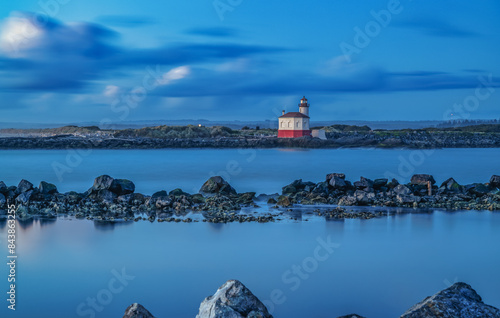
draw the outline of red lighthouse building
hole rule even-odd
[[[309,124],[309,107],[308,100],[304,97],[300,101],[299,108],[299,112],[292,112],[286,113],[283,110],[283,115],[279,117],[279,123],[278,138],[294,138],[306,136],[311,136],[311,132]]]

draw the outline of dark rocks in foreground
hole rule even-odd
[[[472,287],[462,282],[459,282],[446,289],[439,292],[432,296],[427,298],[413,306],[400,317],[406,318],[500,318],[500,310],[494,307],[484,304],[481,298]],[[220,287],[214,295],[208,297],[201,303],[198,314],[195,318],[272,318],[264,304],[247,288],[240,282],[236,280],[229,280]],[[138,304],[133,304],[127,308],[124,318],[154,318],[145,308]],[[365,317],[355,314],[349,314],[337,318],[363,318]]]
[[[481,298],[472,287],[467,284],[459,282],[448,288],[437,293],[432,296],[426,298],[412,307],[401,316],[401,318],[474,318],[478,317],[487,318],[500,318],[500,310],[494,307],[484,304]]]

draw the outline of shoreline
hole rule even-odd
[[[256,192],[238,193],[229,183],[219,176],[212,177],[205,182],[198,193],[191,194],[177,188],[169,192],[162,190],[150,195],[135,193],[135,185],[131,180],[117,179],[104,175],[96,178],[91,188],[83,193],[73,192],[59,193],[55,185],[42,181],[38,187],[24,179],[16,186],[8,186],[0,180],[0,216],[4,215],[8,205],[15,204],[17,219],[28,220],[35,217],[54,218],[63,215],[100,221],[136,221],[143,220],[163,222],[209,222],[213,223],[248,222],[264,223],[278,221],[287,218],[297,220],[303,218],[293,211],[302,208],[312,208],[314,214],[329,219],[344,219],[348,218],[367,219],[383,216],[390,212],[377,211],[373,208],[399,208],[461,210],[483,210],[496,211],[500,210],[500,175],[493,175],[487,183],[459,184],[452,178],[447,179],[438,187],[432,175],[421,174],[413,175],[409,183],[401,185],[396,179],[390,180],[383,178],[373,180],[361,177],[359,181],[350,182],[343,173],[331,173],[326,175],[325,180],[317,183],[297,180],[283,187],[281,194],[262,194],[256,197]],[[262,206],[267,207],[267,213],[256,213],[256,209],[262,210]],[[367,207],[366,211],[357,211],[352,207]]]
[[[415,132],[401,135],[385,135],[374,133],[333,133],[325,140],[310,137],[292,138],[278,138],[274,136],[241,136],[194,138],[170,138],[89,136],[59,135],[40,137],[0,137],[0,150],[23,149],[148,149],[156,149],[221,148],[260,148],[264,149],[277,148],[333,149],[341,148],[416,149],[469,148],[500,148],[500,133],[482,133],[456,134],[450,133],[426,134]]]

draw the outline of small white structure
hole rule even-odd
[[[326,135],[325,130],[321,129],[316,129],[312,130],[312,137],[314,137],[324,140],[328,139],[326,137]]]
[[[279,117],[279,121],[278,138],[295,138],[305,136],[311,136],[311,132],[309,124],[310,117],[309,116],[309,105],[307,100],[304,96],[301,100],[299,106],[299,112],[291,112],[287,113],[283,112],[282,116]]]

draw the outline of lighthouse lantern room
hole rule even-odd
[[[308,100],[304,97],[300,100],[299,107],[299,112],[292,112],[286,113],[283,110],[283,115],[279,117],[279,121],[278,138],[294,138],[306,136],[311,136],[311,132],[309,124],[309,107]]]

